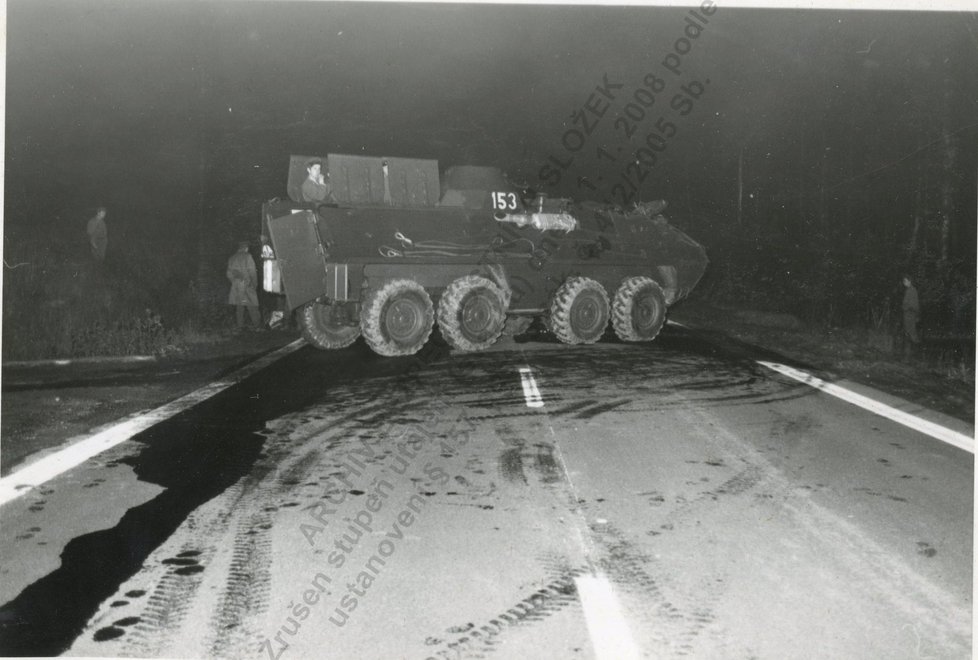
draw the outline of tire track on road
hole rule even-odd
[[[388,403],[374,403],[342,415],[317,419],[305,409],[274,418],[260,433],[262,449],[246,474],[221,494],[189,513],[172,535],[147,560],[135,577],[119,587],[115,599],[106,599],[74,646],[90,650],[92,655],[105,655],[118,649],[118,655],[203,655],[234,658],[252,654],[259,646],[261,617],[268,609],[272,555],[271,531],[275,510],[291,506],[299,490],[315,471],[323,469],[323,456],[342,443],[362,415],[399,408]],[[139,621],[122,635],[96,627],[119,617],[109,603],[136,587],[151,593],[137,617]],[[369,400],[380,394],[379,388],[372,386],[354,393]],[[188,552],[197,552],[192,567],[189,562]],[[194,572],[181,575],[178,570]]]
[[[496,639],[512,628],[530,625],[541,621],[572,605],[578,605],[578,597],[574,579],[589,572],[585,567],[567,571],[564,575],[551,580],[528,596],[521,599],[495,616],[477,623],[471,622],[450,627],[446,632],[455,638],[450,641],[429,637],[428,646],[441,649],[429,656],[428,660],[443,658],[483,658],[488,654],[494,653],[500,640]]]

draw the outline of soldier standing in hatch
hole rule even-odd
[[[905,353],[909,356],[910,354],[915,352],[920,340],[917,327],[920,315],[920,306],[918,293],[909,276],[905,275],[903,278],[903,284],[905,288],[902,304],[904,334],[907,341]]]
[[[255,329],[259,329],[261,325],[256,287],[257,287],[257,272],[255,263],[248,249],[249,245],[248,241],[240,241],[237,252],[229,258],[227,267],[226,276],[231,284],[228,303],[235,306],[236,330],[244,330],[244,311],[246,307],[251,321]]]
[[[105,223],[106,209],[104,206],[100,206],[93,217],[87,222],[87,232],[93,255],[98,262],[103,262],[105,258],[107,250],[107,227]]]
[[[308,162],[306,166],[307,172],[307,177],[301,187],[301,192],[303,201],[308,202],[319,202],[336,203],[329,185],[326,181],[326,176],[322,171],[322,162],[319,160],[313,160]]]

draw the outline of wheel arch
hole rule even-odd
[[[374,283],[386,280],[409,279],[415,281],[425,289],[436,303],[446,288],[455,280],[470,275],[485,277],[496,284],[508,295],[512,291],[509,276],[506,267],[500,264],[461,263],[457,264],[434,263],[371,263],[363,266],[362,275],[361,293]]]

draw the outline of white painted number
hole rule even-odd
[[[515,193],[497,192],[492,192],[493,206],[495,209],[506,210],[513,210],[517,209],[517,197]]]

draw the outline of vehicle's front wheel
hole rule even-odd
[[[619,287],[615,295],[612,307],[612,325],[617,336],[624,341],[651,341],[658,335],[665,322],[667,307],[664,294],[659,284],[649,277],[636,276],[625,279]]]
[[[598,341],[604,332],[609,320],[609,303],[607,293],[602,285],[593,279],[582,277],[572,277],[567,279],[555,293],[551,303],[549,321],[550,328],[560,341],[570,344],[591,343]]]
[[[335,306],[313,301],[303,306],[297,315],[302,336],[310,344],[319,349],[337,349],[344,348],[352,344],[360,335],[360,326],[346,324],[339,309]]]
[[[457,278],[448,286],[442,295],[438,307],[438,324],[441,335],[453,348],[464,351],[479,351],[487,348],[496,342],[503,330],[506,319],[507,297],[501,288],[489,279],[474,275]]]
[[[421,285],[412,280],[400,279],[383,282],[379,287],[369,290],[364,299],[361,314],[361,331],[366,341],[373,351],[383,356],[398,356],[414,354],[422,348],[430,336],[434,323],[434,309],[429,295]]]

